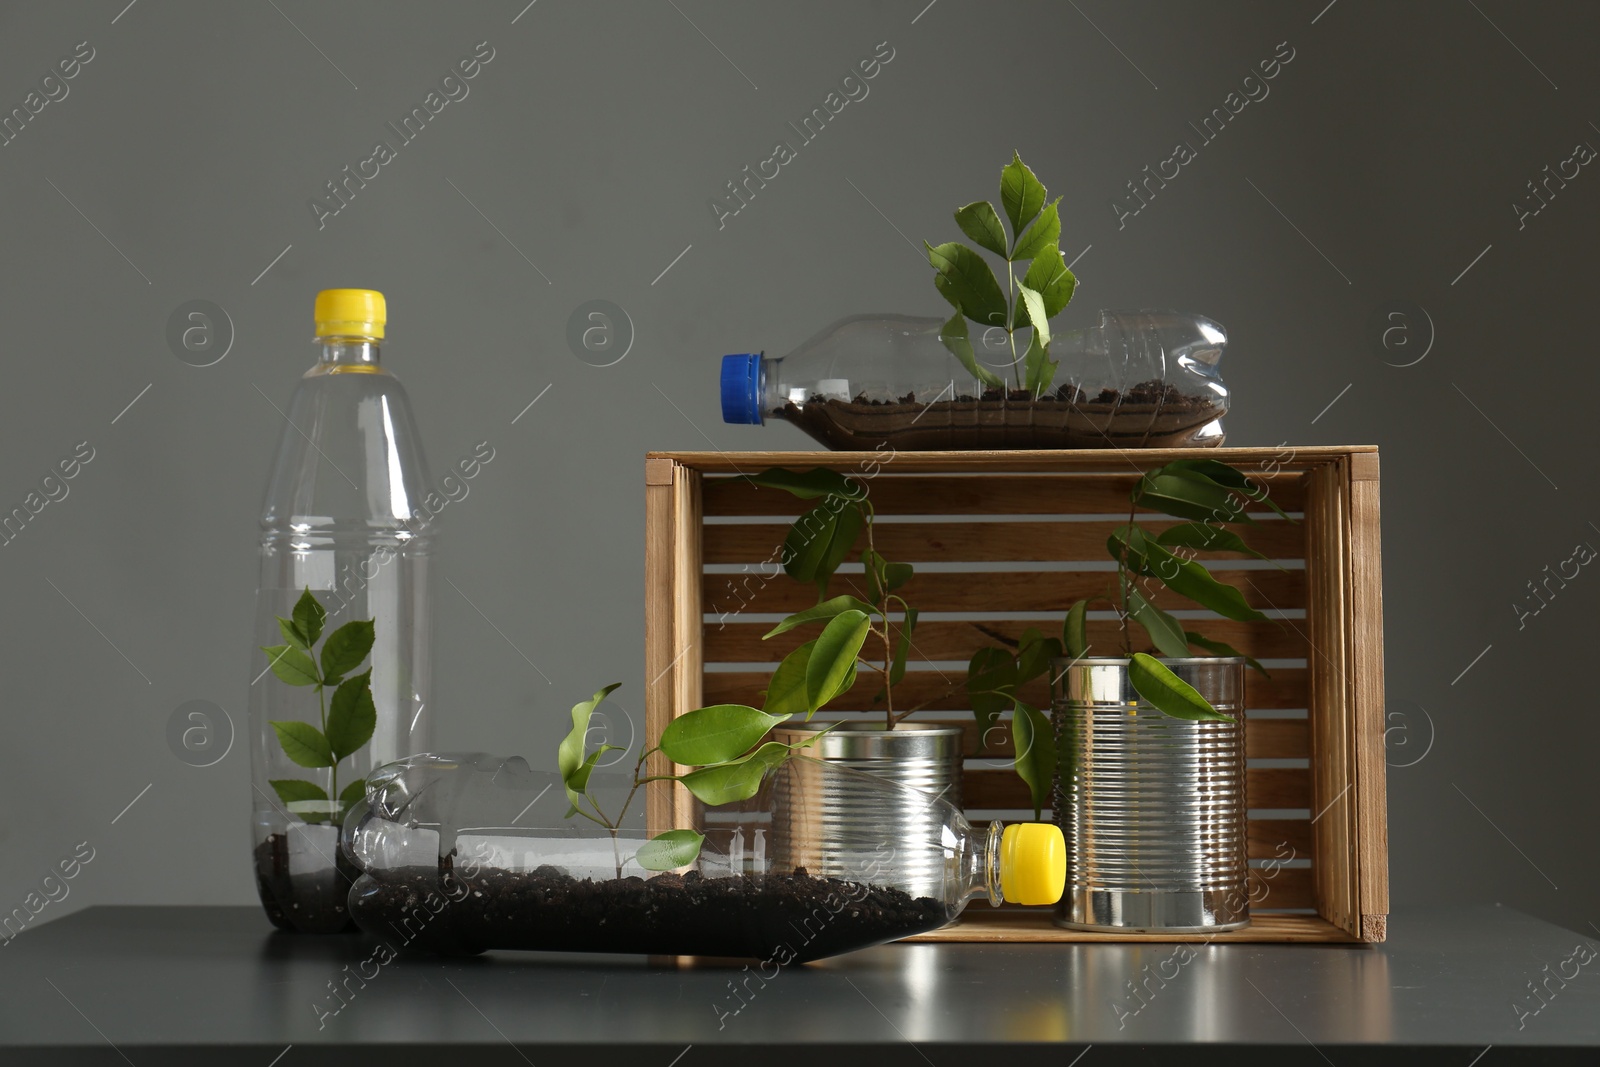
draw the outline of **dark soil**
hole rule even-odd
[[[1177,386],[1156,379],[1130,386],[1125,392],[1105,388],[1092,398],[1076,385],[1066,384],[1038,400],[1024,389],[988,389],[980,399],[939,400],[920,404],[912,392],[896,399],[873,399],[862,393],[853,400],[815,399],[801,405],[787,404],[781,415],[834,450],[872,450],[887,442],[898,449],[974,449],[1136,447],[1178,447],[1196,444],[1221,444],[1220,436],[1197,442],[1199,429],[1226,413],[1226,405],[1213,396],[1184,394]]]
[[[259,896],[268,917],[280,930],[303,933],[332,933],[353,932],[358,929],[349,915],[347,898],[350,888],[360,873],[339,851],[335,857],[335,866],[310,873],[290,873],[287,835],[272,834],[255,848],[255,864]]]
[[[897,889],[808,875],[802,868],[789,875],[772,874],[706,878],[696,872],[595,881],[575,879],[558,868],[547,866],[528,872],[492,870],[470,877],[415,866],[363,877],[350,901],[357,922],[372,935],[399,939],[399,945],[452,954],[504,949],[743,957],[798,963],[868,946],[938,927],[948,921],[944,905],[928,897],[915,899]]]

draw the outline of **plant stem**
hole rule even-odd
[[[337,824],[339,820],[337,814],[331,810],[332,804],[337,804],[339,796],[338,781],[338,757],[330,769],[330,789],[329,796],[330,806],[329,819]],[[327,737],[327,720],[326,705],[323,685],[319,682],[316,688],[319,701],[319,708],[323,737]]]
[[[1015,327],[1015,297],[1014,292],[1015,280],[1011,262],[1008,258],[1007,264],[1008,284],[1008,321],[1006,326],[1013,367],[1014,379],[1019,389],[1022,388],[1022,378],[1016,350],[1014,331]]]
[[[1121,632],[1125,656],[1132,657],[1131,638],[1128,622],[1128,582],[1126,566],[1126,551],[1119,556],[1118,565],[1119,587],[1121,599]],[[1134,528],[1137,505],[1130,493],[1130,509],[1128,527],[1130,531]]]

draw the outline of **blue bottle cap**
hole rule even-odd
[[[761,354],[734,354],[724,356],[721,369],[721,401],[724,423],[764,425],[761,407]]]

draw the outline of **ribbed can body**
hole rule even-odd
[[[1244,682],[1244,660],[1218,657],[1162,661],[1232,721],[1190,721],[1169,717],[1142,699],[1129,682],[1126,659],[1058,660],[1054,719],[1060,754],[1055,811],[1068,848],[1068,886],[1057,911],[1057,923],[1067,927],[1165,931],[1234,928],[1248,923]]]
[[[949,876],[945,835],[947,816],[938,799],[960,806],[961,728],[903,723],[890,732],[868,724],[846,723],[828,732],[803,752],[815,760],[865,774],[829,773],[817,762],[796,760],[776,784],[772,834],[773,868],[783,873],[802,866],[812,877],[826,876],[893,886],[917,897],[943,898]],[[816,733],[821,727],[776,727],[774,739],[790,745]],[[880,778],[902,788],[883,789]]]

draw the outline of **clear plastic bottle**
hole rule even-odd
[[[954,805],[876,776],[797,756],[768,771],[758,793],[748,801],[703,809],[690,825],[647,825],[643,811],[634,811],[615,835],[590,820],[565,815],[569,803],[558,775],[533,771],[521,757],[429,754],[406,759],[376,772],[345,825],[344,849],[362,872],[348,902],[358,924],[393,944],[452,954],[507,949],[753,957],[778,965],[808,961],[937,928],[953,920],[973,898],[1043,905],[1059,900],[1065,880],[1065,844],[1060,830],[1052,824],[1025,823],[974,828]],[[775,829],[819,819],[817,792],[797,788],[792,778],[803,773],[809,781],[849,776],[852,796],[878,792],[886,808],[914,799],[937,815],[925,824],[922,840],[899,840],[859,823],[834,829],[830,842],[833,869],[826,874],[773,866],[771,843]],[[695,829],[706,836],[695,859],[672,871],[646,870],[637,860],[644,841],[668,829]],[[627,782],[611,787],[596,773],[588,782],[606,810],[615,810]],[[924,862],[929,851],[943,855],[942,878],[929,886]]]
[[[369,667],[372,729],[367,739],[358,702],[336,713],[355,712],[329,733],[330,706],[341,703],[332,676],[327,687],[285,682],[272,663],[294,661],[257,650],[252,657],[249,709],[253,787],[253,856],[261,900],[272,923],[285,930],[323,933],[352,928],[345,901],[354,873],[338,855],[339,821],[372,768],[431,747],[430,679],[432,514],[420,503],[431,482],[405,390],[379,360],[387,310],[382,294],[367,290],[329,290],[318,294],[315,311],[319,359],[303,375],[291,399],[261,513],[260,568],[254,646],[280,649],[290,637],[277,620],[295,618],[295,607],[308,590],[327,613],[308,658],[321,671],[333,634],[348,623],[372,620],[372,648],[343,674],[353,677]],[[292,759],[277,723],[306,723],[329,743],[327,757],[339,756],[332,768],[301,751]]]
[[[902,450],[1216,446],[1225,440],[1221,421],[1230,399],[1216,368],[1226,344],[1226,331],[1212,320],[1173,311],[1102,311],[1096,327],[1055,334],[1049,355],[1061,364],[1050,387],[1037,398],[1017,384],[1006,390],[983,386],[940,341],[941,319],[903,316],[853,316],[834,323],[783,358],[746,354],[724,356],[721,375],[723,418],[730,424],[763,424],[767,418],[785,419],[836,450],[872,450],[887,446]],[[1008,383],[1018,382],[1005,332],[997,328],[970,337],[976,359]]]

